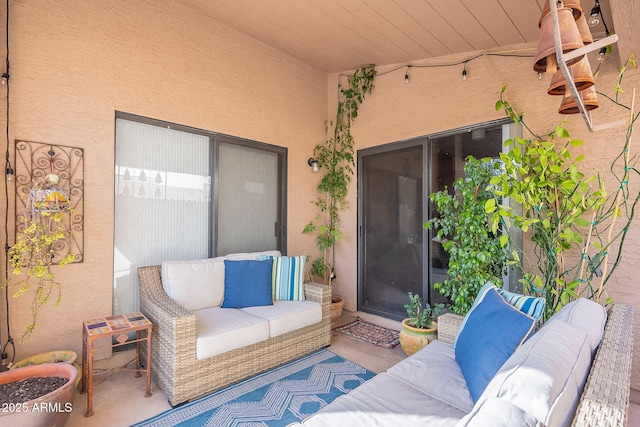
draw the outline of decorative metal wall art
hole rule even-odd
[[[30,222],[39,215],[50,215],[54,213],[61,213],[61,221],[69,238],[59,240],[53,245],[53,262],[57,263],[70,253],[73,255],[73,263],[83,262],[84,235],[84,151],[80,148],[18,140],[16,140],[16,233],[23,232]]]

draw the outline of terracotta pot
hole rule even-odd
[[[46,363],[56,363],[63,362],[71,364],[77,369],[78,373],[80,372],[80,366],[75,363],[77,355],[74,351],[68,350],[62,350],[58,351],[53,351],[32,356],[21,360],[13,364],[10,368],[11,370],[28,366]],[[75,386],[77,387],[82,377],[79,373],[75,381]]]
[[[66,363],[44,363],[11,370],[0,373],[0,385],[35,377],[60,377],[69,379],[63,386],[52,392],[24,403],[12,404],[5,403],[0,414],[0,425],[16,427],[47,427],[54,426],[59,427],[64,426],[72,410],[72,406],[75,395],[74,383],[78,375],[78,371],[73,365]]]
[[[332,321],[340,317],[342,314],[344,303],[344,301],[342,297],[335,295],[333,297],[332,295],[331,312],[331,319]]]
[[[432,322],[433,328],[427,329],[418,328],[408,325],[409,318],[402,321],[402,329],[400,332],[399,337],[401,346],[407,355],[411,355],[418,351],[435,339],[437,339],[437,322]]]

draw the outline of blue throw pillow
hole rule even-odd
[[[224,300],[221,306],[223,308],[239,308],[257,306],[273,305],[272,294],[272,276],[273,260],[268,260],[264,261],[252,260],[233,261],[225,260],[225,283]]]
[[[536,321],[505,301],[494,287],[489,287],[483,293],[479,294],[472,309],[466,316],[464,325],[459,333],[455,349],[455,358],[462,371],[472,398],[475,404],[490,381],[505,362],[513,353],[534,331]]]

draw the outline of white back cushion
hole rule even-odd
[[[491,398],[503,399],[517,406],[546,426],[551,427],[570,425],[576,407],[591,365],[591,351],[588,338],[585,333],[566,323],[557,321],[548,323],[518,349],[505,363],[488,385],[476,404],[476,406]]]
[[[191,311],[212,307],[220,306],[224,299],[224,282],[225,274],[224,257],[217,257],[208,259],[167,261],[163,262],[161,275],[163,287],[167,295]]]

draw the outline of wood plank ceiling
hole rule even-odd
[[[379,65],[403,63],[457,53],[488,50],[503,50],[507,47],[531,43],[534,49],[538,38],[538,22],[545,0],[175,0],[179,3],[326,72],[337,72],[349,70],[371,63]],[[594,4],[594,0],[582,0],[583,8],[588,15]],[[604,29],[601,24],[591,30],[595,37],[604,36]],[[601,3],[605,19],[609,13],[608,3]]]

